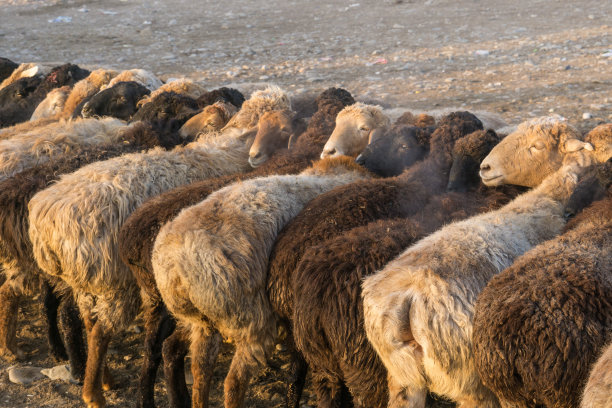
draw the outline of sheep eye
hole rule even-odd
[[[369,131],[369,129],[367,127],[363,126],[359,128],[360,131],[364,131],[365,132]]]

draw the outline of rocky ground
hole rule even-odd
[[[612,31],[609,18],[612,13],[612,2],[577,0],[570,3],[547,0],[415,0],[409,1],[339,0],[193,1],[102,0],[98,2],[46,0],[0,0],[0,55],[18,62],[75,63],[91,68],[103,66],[117,69],[148,68],[165,79],[184,76],[203,81],[211,87],[232,84],[246,89],[254,83],[274,82],[294,93],[322,90],[330,86],[343,86],[358,98],[379,101],[387,106],[421,110],[448,108],[489,110],[500,113],[510,124],[552,112],[564,115],[584,132],[602,121],[612,122]],[[27,386],[9,383],[7,369],[13,363],[0,361],[0,407],[80,407],[79,386],[44,379]],[[133,406],[141,353],[142,334],[131,332],[113,342],[109,361],[120,387],[106,394],[111,407]],[[48,357],[38,302],[30,302],[23,312],[19,338],[29,355],[26,364],[48,368],[55,364]],[[282,407],[283,371],[270,368],[257,375],[248,398],[248,407]],[[214,380],[213,407],[221,406],[222,379],[228,367],[231,349],[226,345]],[[159,405],[165,407],[163,383],[157,385]],[[314,395],[307,389],[304,404],[315,405]],[[281,352],[274,359],[280,368],[285,363]]]

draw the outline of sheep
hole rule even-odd
[[[65,86],[51,90],[43,101],[38,104],[35,109],[30,118],[30,121],[34,121],[48,117],[55,117],[63,111],[66,101],[71,90],[70,86]]]
[[[582,390],[591,369],[604,346],[612,339],[612,282],[609,275],[612,270],[612,188],[609,188],[607,198],[594,203],[577,216],[566,228],[567,232],[555,239],[539,245],[516,260],[514,264],[492,279],[479,296],[475,306],[473,335],[475,364],[484,384],[495,393],[503,407],[527,407],[538,405],[553,407],[579,407]],[[606,184],[612,184],[612,159],[607,162]]]
[[[480,165],[480,175],[485,185],[493,186],[504,184],[510,184],[534,187],[540,183],[545,176],[560,166],[566,156],[573,156],[575,152],[594,150],[592,143],[584,142],[581,135],[575,128],[568,124],[558,116],[551,116],[533,119],[520,124],[515,132],[510,134],[490,152]],[[521,170],[525,168],[531,168],[536,171],[526,172]],[[597,160],[602,161],[602,157]]]
[[[73,121],[66,121],[52,122],[47,125],[36,127],[28,132],[19,134],[11,138],[0,141],[0,180],[3,180],[17,173],[35,165],[43,163],[54,157],[64,154],[79,145],[91,145],[108,143],[117,140],[125,127],[124,123],[116,119],[109,118],[100,120],[96,119],[84,119]]]
[[[563,216],[564,206],[575,187],[583,168],[574,163],[562,168],[548,177],[535,189],[521,195],[500,209],[448,225],[416,243],[378,272],[363,281],[364,324],[368,338],[388,370],[389,406],[424,406],[426,394],[430,391],[450,398],[465,406],[496,407],[498,402],[494,394],[484,386],[475,369],[471,343],[472,319],[476,298],[490,279],[512,263],[514,259],[538,244],[559,234],[565,223]]]
[[[239,91],[232,88],[222,87],[209,92],[205,92],[197,98],[197,102],[200,107],[203,107],[214,104],[216,102],[227,102],[232,104],[238,108],[240,108],[245,100],[244,95]]]
[[[78,81],[88,76],[90,72],[72,64],[64,64],[64,65],[53,68],[36,87],[30,94],[25,97],[17,99],[12,103],[7,106],[3,106],[0,110],[0,126],[9,126],[29,119],[37,106],[45,97],[50,90],[66,85],[73,85]],[[9,86],[0,92],[9,91],[15,86],[19,86],[19,82],[29,82],[34,78],[24,78]]]
[[[35,77],[35,76],[40,77],[46,75],[49,71],[49,67],[44,66],[33,63],[25,63],[21,64],[11,72],[11,74],[0,83],[0,90],[1,90],[12,84],[22,78]]]
[[[59,117],[64,118],[68,118],[80,115],[82,106],[89,98],[98,93],[103,86],[107,84],[118,74],[117,71],[106,69],[98,69],[93,71],[85,78],[75,84],[67,99],[62,113]]]
[[[7,78],[11,76],[11,75],[19,65],[19,64],[16,63],[6,58],[1,58],[0,56],[0,83],[1,83]]]
[[[150,102],[160,94],[166,92],[172,92],[186,96],[195,99],[197,99],[206,92],[205,86],[188,79],[182,78],[164,84],[152,91],[150,95],[141,99],[137,104],[139,108],[146,103]]]
[[[612,406],[612,374],[612,343],[604,349],[603,355],[597,361],[592,370],[585,388],[581,404],[581,408],[604,408]]]
[[[363,326],[363,316],[360,285],[363,278],[381,268],[407,247],[443,225],[484,211],[498,208],[516,195],[514,188],[496,192],[491,189],[474,189],[474,183],[470,183],[470,193],[445,193],[431,198],[430,202],[409,218],[379,220],[332,236],[325,240],[315,240],[303,253],[290,279],[290,283],[293,314],[290,318],[296,345],[311,369],[320,406],[344,406],[349,398],[345,391],[349,391],[355,405],[367,407],[386,407],[388,399],[385,368],[368,341]],[[453,148],[454,166],[458,159],[461,163],[468,156],[477,163],[491,150],[490,138],[493,132],[477,131],[458,140]],[[470,182],[478,173],[478,166],[461,170],[470,174],[462,176],[458,172],[455,178],[465,178]]]
[[[390,123],[390,119],[384,114],[379,106],[368,105],[361,103],[356,103],[343,109],[337,116],[334,131],[325,145],[321,154],[321,158],[334,157],[341,155],[355,156],[359,154],[368,143],[379,135],[385,132]]]
[[[271,87],[255,93],[228,123],[215,139],[207,139],[206,143],[196,141],[168,152],[158,149],[139,154],[130,154],[109,160],[90,164],[68,175],[63,175],[57,183],[33,196],[29,204],[29,232],[35,259],[43,272],[61,279],[72,288],[87,329],[88,353],[82,398],[90,407],[104,406],[103,386],[106,390],[110,385],[109,373],[103,376],[104,358],[109,341],[113,333],[124,328],[134,319],[141,302],[138,287],[132,275],[118,258],[117,237],[120,227],[130,213],[147,198],[175,187],[206,178],[247,170],[247,153],[254,134],[253,129],[261,115],[269,110],[288,108],[289,99],[279,87]],[[56,221],[52,224],[48,223],[49,218]]]
[[[152,73],[143,69],[132,69],[130,70],[126,70],[121,72],[116,76],[106,85],[101,88],[101,90],[107,89],[112,87],[121,82],[125,82],[134,81],[139,83],[146,87],[151,93],[163,85],[162,81],[159,79]]]
[[[130,120],[137,110],[137,102],[143,97],[150,94],[149,89],[140,83],[133,81],[127,82],[120,82],[97,93],[84,103],[79,114],[85,118],[96,116],[111,116],[126,120]]]
[[[365,180],[337,188],[312,200],[292,222],[287,225],[279,235],[271,254],[268,272],[268,292],[272,306],[279,317],[286,321],[291,317],[292,311],[290,287],[291,277],[304,250],[313,244],[353,228],[381,218],[407,217],[420,210],[434,194],[443,192],[446,185],[445,173],[452,163],[451,152],[454,141],[482,127],[481,122],[474,116],[468,113],[454,113],[445,118],[430,139],[431,150],[427,159],[408,169],[396,178]],[[380,146],[383,156],[394,144],[387,144],[383,137],[370,146]],[[404,140],[409,135],[401,133],[399,137]],[[422,141],[413,145],[421,144],[428,139],[422,136]],[[370,150],[373,155],[381,154],[376,150]]]
[[[225,383],[225,407],[243,407],[247,383],[254,369],[265,364],[273,346],[277,332],[275,320],[265,294],[267,260],[278,231],[313,197],[337,186],[368,177],[368,172],[348,157],[339,157],[318,162],[298,175],[281,175],[252,179],[231,185],[212,194],[203,202],[183,210],[175,219],[162,227],[153,246],[152,262],[157,286],[168,309],[184,324],[188,325],[191,331],[194,381],[194,403],[199,406],[207,405],[210,376],[221,335],[235,341],[236,349]]]
[[[155,98],[140,107],[133,116],[133,121],[151,121],[156,119],[160,119],[164,120],[170,117],[176,120],[182,124],[199,112],[199,107],[195,99],[185,95],[172,92],[163,92],[158,94]]]
[[[32,253],[28,232],[28,217],[27,206],[30,199],[35,193],[47,187],[57,180],[61,174],[69,173],[91,162],[103,160],[123,154],[157,146],[170,148],[183,142],[172,134],[160,132],[150,132],[147,126],[132,126],[123,130],[115,140],[110,139],[100,145],[77,145],[69,153],[50,160],[43,164],[32,167],[0,182],[0,260],[6,280],[0,290],[0,317],[0,353],[11,358],[22,358],[23,354],[15,345],[15,333],[17,314],[8,311],[17,309],[21,296],[33,294],[38,286],[39,274]],[[58,359],[64,358],[65,354],[54,323],[54,310],[47,310],[50,334],[49,338],[52,354]],[[75,378],[82,377],[78,362],[71,365]]]
[[[179,134],[185,138],[195,138],[200,134],[208,134],[223,127],[236,112],[238,108],[231,104],[231,103],[218,101],[211,105],[206,106],[201,112],[193,116],[184,123],[179,130]]]
[[[159,229],[178,214],[181,209],[200,202],[213,192],[237,180],[275,174],[296,174],[308,167],[319,155],[322,148],[333,129],[336,114],[345,106],[355,102],[349,92],[342,89],[330,88],[317,97],[318,110],[311,120],[305,133],[293,138],[292,149],[279,152],[258,168],[247,173],[203,181],[169,191],[146,202],[129,217],[121,229],[119,237],[119,249],[122,260],[129,266],[145,295],[145,328],[147,335],[145,342],[145,361],[142,369],[139,401],[140,407],[153,406],[153,386],[155,379],[155,373],[161,357],[161,342],[172,333],[174,326],[168,319],[172,320],[166,311],[155,283],[151,261],[151,252]],[[184,406],[189,396],[185,385],[181,367],[186,348],[181,331],[177,332],[164,346],[164,369],[166,373],[168,394],[173,406]],[[259,132],[253,144],[260,144],[259,140],[267,135]],[[177,348],[184,350],[182,356],[175,353]],[[300,401],[292,401],[291,407]]]

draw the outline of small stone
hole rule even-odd
[[[42,367],[28,366],[30,367],[9,367],[8,372],[9,381],[14,382],[12,383],[27,385],[35,381],[41,380],[45,377],[41,372]]]
[[[591,113],[587,112],[584,112],[582,115],[582,119],[591,119],[593,117]]]
[[[78,383],[77,379],[76,381],[71,374],[70,369],[68,365],[59,365],[54,367],[46,369],[41,369],[41,373],[46,376],[52,380],[60,380],[74,384]]]
[[[276,350],[282,352],[283,352],[287,351],[287,347],[282,343],[280,343],[276,345]]]

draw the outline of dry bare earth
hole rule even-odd
[[[473,0],[383,1],[365,0],[263,1],[114,1],[0,0],[0,55],[19,62],[34,61],[53,63],[74,62],[90,68],[102,66],[123,69],[143,66],[165,78],[184,76],[205,81],[211,87],[232,83],[247,89],[256,82],[275,82],[293,92],[318,91],[333,85],[348,88],[357,98],[378,100],[389,105],[420,109],[456,107],[497,111],[511,123],[551,112],[562,114],[585,131],[602,121],[612,121],[612,85],[611,28],[612,2],[579,0],[567,2],[529,0]],[[9,383],[6,369],[10,364],[0,361],[0,407],[81,407],[78,386],[44,380],[27,387]],[[107,394],[110,407],[132,406],[141,358],[142,334],[130,333],[114,343],[109,361],[121,387]],[[55,363],[48,359],[40,313],[36,301],[27,305],[19,337],[30,354],[29,363],[49,368]],[[267,369],[256,378],[247,405],[261,407],[282,407],[282,370]],[[222,379],[229,363],[229,345],[224,351],[214,382],[213,407],[221,406]],[[164,384],[157,385],[158,401],[163,401]],[[281,355],[275,357],[275,365],[284,365]],[[50,22],[61,16],[66,22]],[[314,406],[313,397],[303,400]]]

